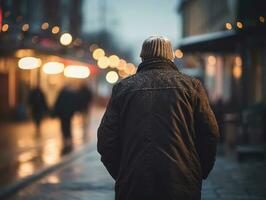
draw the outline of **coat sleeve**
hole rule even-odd
[[[117,103],[116,92],[116,86],[114,86],[111,97],[107,106],[107,108],[100,125],[98,129],[97,137],[98,137],[97,147],[98,151],[101,155],[101,160],[107,169],[111,176],[116,180],[120,164],[120,155],[119,134],[119,109]]]
[[[204,89],[200,81],[198,81],[196,88],[197,91],[196,94],[195,118],[195,125],[196,141],[197,149],[199,154],[202,170],[203,179],[206,179],[213,167],[215,162],[216,152],[219,135],[218,125],[214,114],[209,104],[208,98]]]

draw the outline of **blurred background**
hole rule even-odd
[[[266,199],[265,175],[266,109],[266,2],[261,0],[136,0],[132,1],[112,0],[0,0],[0,183],[0,198],[7,197],[17,199],[42,198],[47,191],[57,199],[73,195],[72,187],[68,186],[64,194],[47,186],[53,184],[65,186],[65,180],[74,179],[74,184],[88,192],[83,198],[113,199],[112,180],[102,167],[95,149],[97,128],[111,93],[113,84],[120,80],[136,73],[137,66],[141,62],[139,55],[142,43],[150,35],[164,35],[172,41],[175,53],[175,62],[181,72],[199,78],[204,84],[219,124],[221,136],[218,152],[218,161],[210,178],[203,186],[203,199]],[[93,186],[84,187],[81,183],[90,182]],[[94,185],[100,184],[100,189]],[[61,172],[56,171],[60,167]]]

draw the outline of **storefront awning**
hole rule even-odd
[[[232,52],[236,51],[237,45],[239,39],[238,37],[238,33],[234,31],[222,31],[220,32],[200,35],[198,36],[193,36],[185,38],[182,40],[179,46],[180,49],[185,52],[189,52],[193,53],[194,52]]]

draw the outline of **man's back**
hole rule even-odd
[[[137,74],[128,78],[123,80],[114,87],[112,96],[98,132],[98,149],[102,156],[102,160],[110,173],[116,181],[116,199],[122,200],[133,199],[131,200],[166,199],[200,199],[200,195],[202,178],[206,178],[213,165],[216,148],[216,140],[218,136],[218,131],[215,119],[213,114],[209,107],[206,95],[199,81],[184,75],[180,73],[172,62],[164,59],[154,59],[144,61],[139,67]],[[204,148],[208,149],[207,154]]]

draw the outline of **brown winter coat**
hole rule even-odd
[[[200,199],[202,180],[206,178],[214,165],[217,141],[219,134],[215,117],[210,107],[206,94],[200,81],[180,73],[175,65],[170,60],[156,59],[144,61],[139,67],[136,74],[123,80],[114,86],[112,95],[98,131],[98,150],[101,155],[101,159],[109,172],[116,182],[115,188],[116,196],[116,200],[188,200]]]

